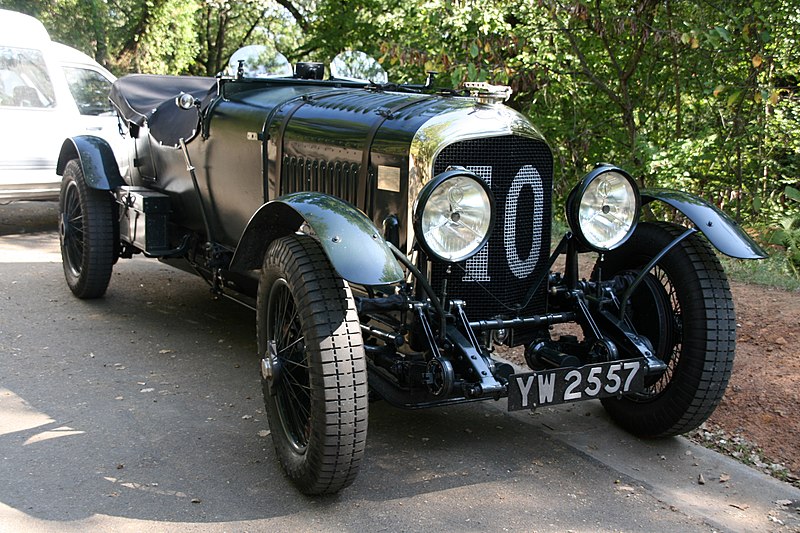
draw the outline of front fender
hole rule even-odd
[[[77,158],[83,171],[85,181],[89,187],[102,190],[111,190],[120,186],[126,185],[120,173],[113,151],[108,143],[102,138],[86,135],[70,137],[64,141],[60,151],[56,169],[57,175],[63,175],[64,169],[69,161]]]
[[[742,259],[762,259],[767,257],[767,253],[732,219],[717,207],[701,198],[684,192],[664,189],[642,189],[641,194],[643,205],[655,200],[659,200],[673,207],[688,217],[719,251],[729,256]]]
[[[260,268],[267,248],[273,240],[294,233],[305,223],[319,242],[333,267],[341,277],[350,282],[363,285],[384,285],[399,282],[404,278],[402,269],[377,229],[365,214],[346,202],[325,194],[310,192],[302,192],[288,195],[264,204],[252,217],[240,239],[229,268],[233,271],[245,271]]]

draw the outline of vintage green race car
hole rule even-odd
[[[305,63],[248,76],[243,62],[233,77],[204,78],[134,75],[117,80],[110,95],[130,138],[129,170],[122,176],[108,144],[98,137],[80,136],[64,141],[57,169],[62,176],[60,233],[64,270],[69,287],[80,299],[103,296],[115,261],[141,253],[203,277],[216,295],[232,298],[256,311],[258,358],[272,438],[285,473],[305,494],[332,493],[352,484],[364,456],[370,398],[410,409],[505,398],[512,410],[599,398],[614,421],[637,435],[652,437],[680,434],[701,425],[721,400],[733,365],[736,321],[728,282],[713,249],[738,258],[761,258],[766,254],[729,217],[701,199],[682,192],[639,188],[627,172],[610,164],[598,164],[574,188],[565,204],[569,231],[551,247],[553,157],[547,143],[527,118],[503,104],[508,89],[476,83],[460,90],[439,89],[431,79],[424,85],[390,85],[372,62],[370,80],[362,80],[337,57],[326,80],[323,65]],[[683,213],[691,227],[639,220],[642,205],[660,201]],[[496,345],[522,346],[530,371],[521,373],[492,355]],[[591,251],[598,257],[588,280],[578,276],[578,256]],[[579,324],[582,335],[552,335],[553,324]],[[560,255],[566,256],[563,272],[553,270]]]

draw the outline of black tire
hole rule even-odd
[[[110,280],[115,257],[115,240],[119,238],[115,231],[115,215],[116,203],[110,192],[90,188],[85,182],[83,172],[78,160],[70,160],[64,170],[59,199],[59,224],[60,244],[63,268],[68,286],[75,296],[84,299],[100,298],[106,291]]]
[[[363,457],[367,431],[368,398],[366,368],[360,325],[349,285],[336,274],[317,242],[308,236],[292,235],[275,241],[269,246],[262,268],[257,301],[257,336],[262,368],[262,389],[276,454],[286,474],[301,492],[308,494],[334,493],[350,485],[356,477]]]
[[[634,434],[645,437],[663,437],[681,434],[696,428],[711,415],[723,397],[732,369],[735,351],[735,315],[732,297],[724,270],[710,245],[697,233],[685,239],[661,259],[631,296],[626,313],[639,334],[646,336],[652,343],[657,356],[667,363],[668,368],[660,378],[649,383],[646,392],[601,401],[614,422]],[[631,238],[623,246],[607,255],[601,272],[606,279],[622,271],[638,272],[650,259],[687,228],[665,223],[641,223]]]

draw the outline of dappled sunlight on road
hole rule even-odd
[[[670,501],[678,501],[707,517],[713,517],[717,523],[736,531],[769,531],[774,523],[769,521],[768,516],[774,516],[778,515],[778,506],[775,506],[774,515],[767,501],[761,508],[751,508],[750,504],[744,503],[746,498],[740,498],[738,502],[736,497],[738,490],[734,488],[726,492],[721,490],[703,492],[698,490],[679,488],[668,489]]]
[[[61,262],[58,237],[57,233],[41,233],[39,234],[31,234],[9,235],[0,237],[0,263],[57,263]]]
[[[54,419],[30,406],[25,400],[10,390],[0,387],[0,436],[24,431],[55,423]],[[68,426],[61,426],[56,428],[45,430],[30,437],[24,442],[23,446],[61,437],[86,433]]]
[[[0,435],[8,434],[26,430],[53,423],[55,421],[45,414],[38,411],[32,407],[23,399],[8,389],[0,387]]]
[[[52,439],[66,436],[77,435],[85,433],[84,431],[76,430],[73,428],[66,426],[62,426],[52,430],[44,431],[27,439],[23,444],[24,446]]]
[[[259,530],[258,522],[252,521],[227,522],[223,524],[212,524],[201,522],[183,522],[173,526],[166,526],[163,521],[124,518],[98,513],[83,519],[71,520],[51,520],[38,518],[0,502],[0,531],[5,531],[2,524],[14,524],[18,531],[27,531],[41,533],[80,533],[88,531],[112,531],[120,533],[139,533],[143,531],[202,531],[209,532],[213,531],[250,530]]]
[[[700,446],[682,437],[649,440],[639,439],[612,425],[599,402],[579,406],[538,409],[536,416],[516,419],[549,429],[547,434],[605,464],[627,478],[614,483],[617,488],[624,486],[631,495],[649,493],[662,502],[667,502],[672,510],[703,518],[713,529],[754,532],[800,531],[800,517],[791,506],[780,503],[800,501],[800,491],[790,485],[771,478],[748,466]],[[566,416],[571,411],[580,416]]]
[[[158,484],[149,483],[151,484],[133,482],[127,481],[123,481],[115,477],[106,477],[102,478],[113,484],[118,484],[118,486],[128,489],[138,490],[164,496],[172,496],[178,498],[187,498],[187,493],[180,491],[166,490],[158,488]]]

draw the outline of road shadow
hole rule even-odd
[[[33,233],[56,230],[58,225],[58,201],[14,201],[16,202],[0,203],[0,236],[24,233]]]
[[[565,465],[559,457],[567,449],[537,429],[516,423],[501,412],[476,404],[421,411],[401,411],[381,402],[370,404],[370,424],[366,460],[354,485],[337,496],[309,498],[298,493],[282,474],[274,456],[260,393],[253,312],[229,301],[213,301],[202,280],[152,261],[134,260],[119,264],[106,297],[92,302],[74,299],[64,284],[60,264],[40,264],[32,275],[4,289],[3,314],[24,299],[26,312],[17,314],[3,328],[0,345],[6,356],[0,363],[3,420],[14,420],[0,432],[0,477],[20,481],[0,487],[0,502],[33,517],[49,521],[77,521],[100,514],[149,521],[190,522],[224,522],[292,516],[321,506],[341,513],[354,505],[371,505],[471,491],[472,486],[534,484],[551,479],[559,487],[553,498],[569,490],[580,490],[579,470],[601,468],[587,460]],[[548,498],[537,505],[558,505]]]
[[[751,492],[751,478],[741,471],[724,483],[697,485],[698,473],[733,472],[734,466],[713,454],[702,454],[683,439],[642,442],[613,428],[597,402],[540,409],[536,414],[504,412],[504,402],[485,402],[421,411],[398,410],[382,402],[370,403],[370,425],[365,462],[353,486],[334,496],[309,498],[298,493],[282,474],[274,455],[260,391],[253,311],[226,300],[213,300],[204,281],[141,256],[117,263],[106,297],[90,301],[74,299],[64,281],[61,265],[46,258],[30,262],[3,262],[0,277],[0,479],[10,481],[0,485],[0,521],[12,515],[32,522],[31,530],[85,529],[89,523],[106,530],[130,529],[132,519],[153,530],[165,523],[249,530],[255,521],[268,520],[276,529],[347,530],[356,520],[364,530],[451,530],[497,528],[498,523],[514,525],[520,530],[624,530],[631,515],[645,525],[658,509],[667,509],[654,520],[665,530],[695,530],[698,523],[684,518],[662,502],[675,502],[707,518],[722,515],[741,530],[753,530],[783,492],[766,490],[760,480],[761,500],[742,504],[734,491]],[[52,232],[3,238],[21,250],[51,249],[58,239]]]

